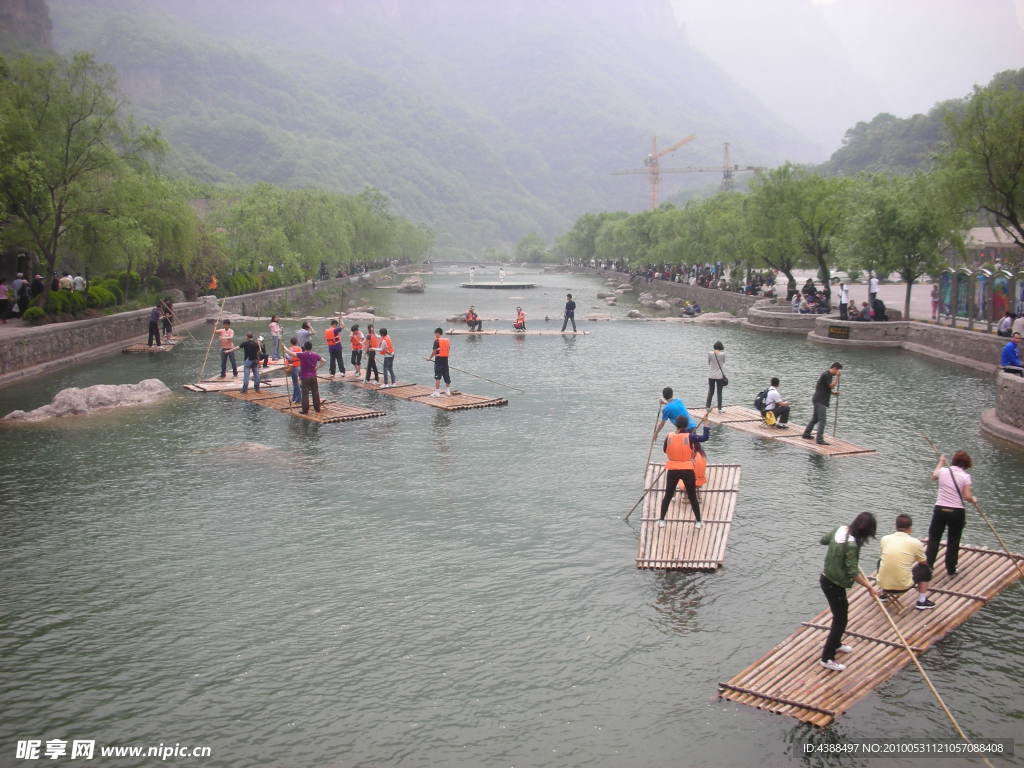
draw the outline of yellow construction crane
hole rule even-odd
[[[660,168],[658,162],[659,158],[675,150],[695,137],[691,135],[669,148],[659,153],[653,151],[645,160],[646,169],[633,169],[613,172],[613,175],[638,174],[644,173],[648,175],[650,181],[652,210],[657,208],[658,192],[658,186],[660,182],[660,173],[690,173],[713,172],[722,174],[722,180],[721,187],[724,192],[734,189],[734,174],[764,170],[764,167],[752,166],[740,166],[731,162],[730,143],[724,142],[723,161],[722,166],[715,166],[703,167],[695,166],[676,168]],[[652,149],[656,150],[656,142],[652,137]]]
[[[673,170],[660,168],[660,158],[672,153],[687,143],[695,139],[695,135],[689,135],[667,148],[659,151],[657,147],[657,136],[652,136],[651,142],[651,151],[644,160],[645,169],[630,169],[613,172],[614,175],[644,174],[648,176],[650,190],[651,210],[656,209],[658,204],[658,190],[660,182],[660,173],[665,172],[674,172]]]

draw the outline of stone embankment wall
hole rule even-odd
[[[866,322],[842,321],[830,316],[820,316],[816,318],[813,331],[808,334],[808,339],[817,342],[846,346],[903,348],[909,351],[983,371],[989,372],[997,370],[1001,349],[1006,340],[993,335],[914,321]]]
[[[738,293],[660,280],[649,281],[640,277],[635,277],[630,281],[637,293],[650,292],[659,297],[677,297],[699,304],[703,311],[725,311],[740,317],[746,316],[749,309],[763,299],[759,297],[745,295]],[[627,278],[621,273],[600,273],[607,276]]]
[[[988,409],[982,413],[981,425],[983,432],[1008,442],[1024,450],[1024,377],[1008,374],[1000,371],[996,376],[995,408]]]
[[[98,318],[22,328],[16,333],[0,338],[0,387],[23,378],[40,374],[119,351],[125,345],[147,335],[150,309],[141,309]],[[301,301],[315,295],[314,291],[328,290],[360,279],[356,277],[332,279],[314,284],[306,283],[266,291],[227,298],[224,302],[224,311],[246,315],[267,315],[286,301]],[[200,322],[217,313],[219,302],[209,295],[196,302],[181,302],[174,305],[178,328]],[[382,270],[369,275],[386,274],[391,270]]]
[[[788,304],[776,304],[771,300],[763,299],[747,311],[747,319],[744,325],[749,328],[766,331],[805,335],[813,330],[815,322],[819,315],[801,314],[794,312]]]
[[[98,318],[24,328],[16,335],[0,338],[0,385],[6,384],[24,375],[32,375],[68,365],[117,350],[127,342],[147,334],[150,309],[141,309]],[[191,324],[204,319],[215,307],[211,300],[178,303],[174,306],[178,326]],[[42,370],[39,366],[49,363],[54,364]]]

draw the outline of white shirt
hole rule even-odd
[[[73,278],[73,287],[75,291],[81,292],[85,291],[86,286],[86,282],[84,278],[79,275]]]
[[[998,330],[1004,332],[1009,331],[1013,324],[1013,318],[1008,316],[1004,316],[1000,321],[998,326]]]
[[[714,379],[720,379],[725,377],[724,371],[725,357],[724,352],[713,351],[708,353],[709,373],[709,378]]]
[[[938,489],[936,505],[951,508],[965,508],[965,502],[960,499],[967,486],[972,486],[972,478],[968,473],[958,466],[943,466],[938,472]],[[953,476],[955,476],[956,484],[959,488],[959,494],[953,482]]]
[[[840,303],[849,304],[849,291],[848,287],[844,286],[840,292]]]
[[[1022,316],[1013,321],[1012,328],[1013,332],[1017,332],[1024,335],[1024,316]]]
[[[877,293],[879,282],[878,277],[872,277],[869,281],[869,293]]]
[[[769,387],[764,403],[765,409],[767,411],[773,411],[776,404],[784,400],[778,390],[774,387]]]

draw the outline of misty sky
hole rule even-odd
[[[926,111],[937,101],[966,95],[975,83],[985,84],[997,71],[1024,67],[1024,0],[673,0],[677,16],[693,46],[704,52],[760,100],[809,139],[820,146],[819,159],[824,159],[840,144],[845,129],[882,111],[902,116]]]

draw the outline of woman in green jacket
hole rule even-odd
[[[848,621],[848,605],[847,590],[856,582],[880,595],[881,591],[874,588],[860,572],[858,562],[860,550],[867,540],[875,536],[877,526],[875,517],[870,512],[861,512],[849,526],[841,526],[821,538],[820,543],[828,546],[820,583],[832,613],[831,629],[821,654],[820,664],[830,670],[842,671],[846,666],[835,661],[836,652],[849,653],[853,649],[841,643]]]

